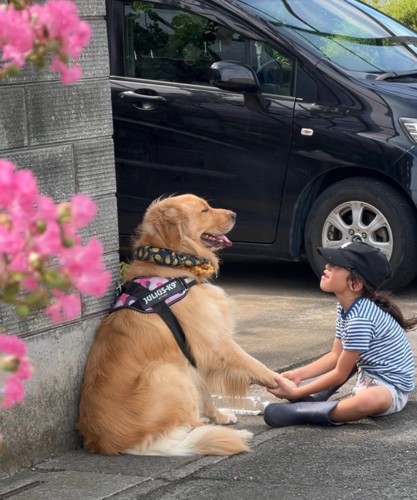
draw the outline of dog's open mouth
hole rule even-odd
[[[226,235],[216,235],[209,233],[202,233],[201,239],[206,246],[213,250],[217,251],[223,249],[223,248],[232,246],[233,244],[227,237]]]

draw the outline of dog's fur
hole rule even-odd
[[[129,264],[125,277],[128,281],[138,276],[195,277],[199,283],[190,288],[187,296],[171,306],[184,331],[197,365],[197,370],[192,366],[178,347],[171,331],[157,314],[146,314],[127,309],[123,309],[113,312],[104,319],[98,329],[88,360],[81,394],[79,428],[87,448],[93,452],[108,455],[124,453],[143,455],[230,455],[249,450],[247,442],[252,433],[217,425],[206,425],[206,419],[218,424],[227,424],[237,422],[232,412],[216,410],[209,394],[216,392],[239,397],[245,395],[251,382],[268,387],[276,386],[271,370],[242,350],[232,339],[234,325],[227,296],[222,289],[207,282],[207,277],[194,275],[189,270],[157,265],[148,261],[135,260]],[[209,259],[216,273],[220,262],[213,249],[200,237],[206,233],[224,235],[233,227],[236,215],[228,210],[211,208],[206,201],[193,195],[180,195],[155,201],[147,210],[134,245],[134,249],[149,245]]]

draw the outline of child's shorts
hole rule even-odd
[[[359,394],[362,390],[374,386],[379,386],[387,388],[390,392],[392,396],[392,402],[391,406],[388,410],[383,413],[373,416],[383,416],[399,412],[404,408],[408,400],[408,393],[405,393],[399,390],[392,385],[382,380],[374,375],[369,375],[365,370],[359,370],[356,384],[352,390],[352,394],[355,395]]]

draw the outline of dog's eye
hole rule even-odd
[[[210,209],[206,208],[201,211],[204,213],[209,212],[209,210]]]

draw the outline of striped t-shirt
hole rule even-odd
[[[341,340],[344,350],[361,352],[357,361],[357,369],[362,369],[392,385],[404,392],[411,392],[414,388],[414,373],[415,369],[413,355],[410,345],[403,329],[393,317],[369,299],[363,298],[357,298],[346,313],[339,303],[337,309],[336,338]]]

